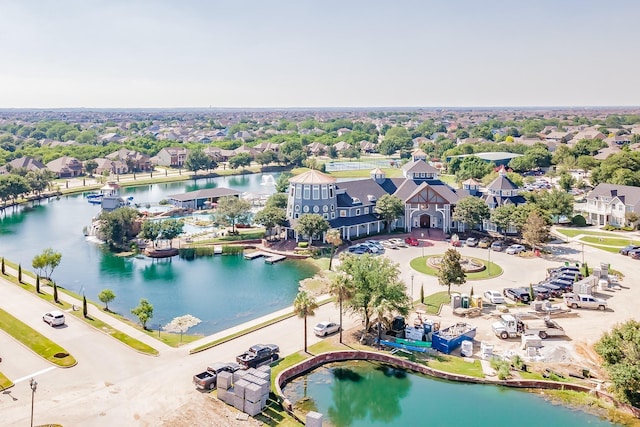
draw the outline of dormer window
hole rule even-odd
[[[352,202],[353,204],[357,204],[361,203],[361,200],[359,198],[355,197],[352,198]]]
[[[373,195],[367,195],[367,198],[369,202],[373,202],[377,200],[375,196]]]

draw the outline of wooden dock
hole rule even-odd
[[[244,259],[251,260],[258,258],[263,257],[265,258],[265,263],[272,264],[286,259],[286,255],[281,255],[260,251],[254,251],[256,252],[251,252],[244,255]]]
[[[283,255],[279,255],[275,254],[276,255],[267,256],[269,257],[265,258],[265,263],[272,264],[283,260],[287,257]]]

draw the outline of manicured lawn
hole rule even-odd
[[[0,308],[0,328],[37,354],[54,364],[61,367],[69,367],[74,366],[77,362],[66,350],[5,311]]]
[[[579,239],[584,242],[591,243],[597,245],[615,246],[621,248],[630,244],[640,245],[640,241],[636,240],[627,239],[616,237],[597,237],[585,236]]]
[[[431,359],[427,362],[427,366],[441,371],[481,378],[484,378],[484,374],[479,360],[475,360],[471,363],[467,362],[463,358],[447,356],[443,356],[436,359]]]
[[[7,389],[9,387],[13,386],[13,382],[10,380],[0,372],[0,391]]]
[[[494,278],[501,275],[503,273],[503,269],[499,265],[492,262],[488,264],[488,261],[477,258],[471,258],[475,261],[488,266],[488,268],[479,272],[469,273],[465,275],[468,280],[478,280]],[[411,268],[421,273],[434,276],[438,274],[436,269],[431,267],[427,264],[427,260],[432,257],[442,257],[441,253],[436,255],[431,255],[412,259],[410,263]]]
[[[446,290],[442,292],[438,292],[425,297],[424,302],[425,307],[426,305],[426,312],[430,314],[437,314],[443,304],[449,304],[451,300],[450,296]],[[418,300],[417,303],[421,303]]]
[[[580,228],[557,228],[557,231],[562,234],[569,237],[574,237],[582,234],[586,235],[601,236],[611,236],[611,233],[603,232],[598,232],[584,229]]]
[[[443,174],[439,175],[440,182],[441,181],[455,188],[459,188],[459,186],[457,182],[456,181],[455,175],[450,175]]]

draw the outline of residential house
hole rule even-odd
[[[341,128],[337,130],[337,134],[339,138],[340,137],[346,135],[348,133],[352,132],[352,130],[347,128]]]
[[[372,153],[376,151],[376,144],[366,140],[361,140],[359,143],[359,147],[361,152],[366,153]]]
[[[118,160],[124,162],[127,166],[127,172],[121,172],[124,173],[132,172],[153,171],[153,166],[150,157],[145,154],[132,150],[122,148],[106,156],[107,159],[114,160]]]
[[[28,171],[36,171],[46,169],[46,167],[43,163],[38,160],[34,158],[29,156],[24,157],[16,158],[0,168],[0,174],[5,174],[12,170],[19,169],[25,169]]]
[[[64,156],[47,163],[46,168],[50,170],[56,174],[60,178],[70,178],[78,176],[83,173],[83,166],[81,162],[76,158],[67,156]]]
[[[98,140],[103,143],[108,143],[115,142],[119,143],[125,140],[125,137],[117,133],[107,133],[98,137]]]
[[[113,160],[106,158],[98,158],[94,159],[98,166],[93,173],[97,175],[103,175],[106,171],[110,174],[125,174],[129,172],[128,167],[126,163],[120,160]]]
[[[545,141],[550,142],[562,143],[566,143],[571,140],[573,139],[573,134],[572,134],[568,132],[557,131],[553,131],[548,134],[544,136]]]
[[[334,147],[338,153],[339,153],[347,149],[351,148],[351,145],[348,143],[344,141],[337,142],[339,143],[334,144]]]
[[[183,167],[189,152],[190,151],[183,147],[166,147],[168,148],[163,148],[150,160],[157,165],[171,167]]]
[[[308,150],[310,154],[317,156],[324,155],[328,153],[328,146],[319,142],[313,142],[307,146],[307,150]]]
[[[582,207],[582,211],[588,223],[599,225],[606,225],[623,226],[627,223],[626,218],[626,213],[635,213],[640,215],[640,187],[601,183],[596,186],[586,197],[586,202]]]
[[[500,166],[498,173],[498,177],[487,186],[481,197],[491,210],[501,206],[510,205],[518,206],[526,203],[526,199],[521,194],[521,189],[512,181],[508,178],[505,166]],[[483,220],[483,229],[487,231],[499,232],[497,225],[488,220]],[[517,231],[514,226],[509,226],[506,233],[516,233]]]

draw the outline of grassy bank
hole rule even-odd
[[[74,357],[67,352],[66,350],[5,311],[0,308],[0,328],[34,352],[50,362],[60,367],[69,367],[73,366],[77,363]]]
[[[0,372],[0,391],[1,391],[13,386],[15,384],[10,380],[5,376],[5,375]]]
[[[503,273],[503,269],[497,264],[476,258],[471,258],[476,262],[487,266],[486,270],[464,274],[467,280],[481,280],[494,278],[499,276]],[[427,264],[428,259],[432,257],[441,257],[444,255],[440,254],[438,255],[431,255],[412,259],[410,263],[411,268],[421,273],[433,276],[437,276],[438,270],[432,267]]]

